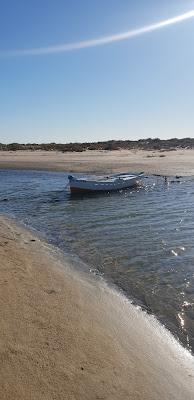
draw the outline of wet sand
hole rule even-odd
[[[139,172],[143,171],[146,173],[168,175],[194,175],[194,150],[178,150],[165,152],[157,151],[139,151],[119,150],[117,151],[87,151],[79,153],[69,153],[38,151],[15,151],[17,152],[0,151],[0,168],[23,169],[49,170],[54,171],[89,172],[105,173],[129,171]]]
[[[63,258],[60,252],[9,219],[0,216],[0,318],[1,322],[0,337],[0,391],[2,400],[40,400],[62,399],[73,400],[92,400],[97,399],[120,400],[192,400],[194,396],[194,358],[153,318],[132,305],[124,298],[101,281],[78,271]]]

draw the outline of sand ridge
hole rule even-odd
[[[146,173],[168,175],[194,175],[194,150],[186,149],[180,149],[172,151],[152,151],[130,150],[102,151],[90,151],[67,153],[52,151],[49,152],[45,151],[0,151],[0,168],[23,169],[75,172],[109,173],[129,171],[139,172],[143,171]]]

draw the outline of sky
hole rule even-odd
[[[69,1],[65,0],[1,0],[0,5],[0,143],[26,143],[58,142],[59,143],[125,139],[133,140],[151,137],[165,139],[175,137],[194,137],[194,17],[190,18],[178,23],[137,36],[118,41],[109,40],[107,44],[94,46],[96,39],[118,35],[167,20],[194,10],[194,0],[73,0]],[[74,49],[68,49],[63,45],[76,44]],[[89,48],[82,44],[91,40]]]

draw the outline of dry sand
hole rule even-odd
[[[157,173],[165,175],[194,175],[194,150],[181,150],[165,152],[118,150],[120,151],[87,151],[79,153],[69,153],[38,151],[26,151],[6,152],[0,151],[0,168],[25,169],[37,169],[58,171],[112,173],[113,172],[133,171],[149,173]]]
[[[93,278],[70,267],[57,250],[45,243],[28,231],[18,226],[13,221],[0,217],[0,224],[0,350],[0,400],[48,400],[52,399],[83,400],[105,399],[112,400],[194,400],[194,358],[178,344],[172,336],[152,317],[147,315],[132,305],[123,297],[100,281]]]

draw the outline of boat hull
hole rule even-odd
[[[109,180],[101,182],[102,181],[83,181],[85,180],[74,179],[70,180],[69,185],[70,183],[70,189],[71,193],[84,193],[89,192],[87,193],[96,192],[105,192],[116,191],[129,188],[138,185],[139,181],[135,176],[134,178],[126,179],[116,179],[111,182]]]

